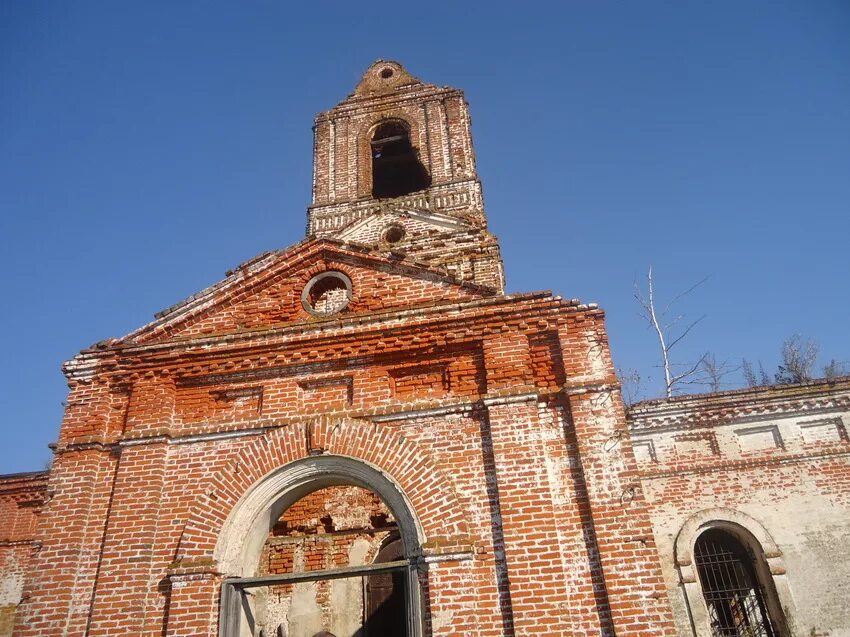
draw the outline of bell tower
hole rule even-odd
[[[459,278],[504,291],[504,275],[497,239],[488,231],[470,131],[470,115],[461,90],[422,83],[397,62],[378,60],[367,70],[351,95],[337,106],[315,117],[314,135],[313,200],[308,212],[308,237],[326,237],[403,254],[434,267],[445,269]]]

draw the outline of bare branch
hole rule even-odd
[[[691,330],[695,326],[707,317],[707,315],[703,315],[698,319],[691,323],[680,336],[675,339],[669,344],[668,349],[669,350],[685,337]]]
[[[799,334],[794,334],[783,342],[781,350],[782,361],[775,376],[775,382],[782,384],[805,382],[812,379],[812,373],[819,351],[818,345],[809,339],[805,339]]]
[[[646,277],[647,285],[645,297],[642,288],[634,282],[634,296],[642,310],[641,314],[655,333],[660,347],[661,355],[661,366],[664,372],[665,392],[668,397],[672,396],[676,383],[681,382],[693,375],[698,370],[706,355],[700,358],[694,366],[681,374],[675,375],[671,370],[677,364],[671,363],[670,356],[671,349],[684,339],[706,316],[704,315],[691,323],[676,337],[670,342],[670,331],[685,315],[680,313],[671,321],[662,321],[673,303],[690,293],[709,278],[706,277],[675,297],[665,308],[660,315],[657,310],[652,266],[650,265]]]
[[[679,300],[689,294],[698,287],[707,281],[711,277],[708,275],[684,291],[673,298],[667,305],[663,313],[666,313],[670,307]]]
[[[650,264],[647,277],[648,291],[648,298],[647,300],[650,320],[655,330],[661,346],[667,396],[672,396],[672,383],[669,360],[669,349],[666,344],[664,332],[659,324],[655,311],[654,298],[654,291],[652,275],[652,268]]]
[[[691,381],[686,381],[686,384],[696,384],[706,386],[713,392],[722,391],[724,384],[723,379],[727,376],[740,370],[743,366],[731,367],[728,361],[717,362],[716,357],[713,353],[709,353],[704,358],[700,368],[700,377]],[[752,369],[750,365],[750,373]]]
[[[836,361],[835,359],[831,359],[829,363],[823,366],[822,372],[824,378],[831,380],[850,374],[850,369],[846,361]]]
[[[771,384],[770,378],[765,370],[763,365],[761,361],[759,361],[759,373],[760,381],[759,381],[761,385],[767,385]]]
[[[626,405],[630,406],[642,399],[644,391],[644,381],[637,369],[626,369],[618,368],[617,375],[621,385],[623,399]]]
[[[680,320],[684,318],[685,314],[679,314],[677,317],[665,325],[665,329],[669,329],[675,326]]]
[[[688,371],[684,372],[680,375],[674,376],[672,381],[674,384],[694,374],[699,369],[708,354],[707,352],[700,357],[700,358]]]

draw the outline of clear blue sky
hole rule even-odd
[[[49,457],[46,445],[57,438],[66,387],[58,366],[85,346],[147,323],[153,313],[218,280],[226,270],[264,250],[286,247],[302,238],[310,195],[312,117],[346,97],[370,62],[382,57],[399,60],[424,81],[463,88],[471,107],[477,156],[491,228],[501,239],[510,292],[547,289],[604,306],[617,366],[640,369],[659,393],[658,351],[632,297],[633,281],[653,263],[660,295],[667,299],[706,275],[712,277],[681,306],[691,316],[708,315],[683,344],[677,360],[689,361],[706,349],[737,363],[744,356],[775,368],[782,339],[797,331],[819,342],[824,358],[850,359],[848,278],[850,263],[850,2],[834,1],[625,2],[483,3],[88,2],[0,2],[0,239],[4,283],[0,412],[4,434],[0,472],[41,469]]]

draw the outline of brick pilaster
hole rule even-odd
[[[170,575],[168,584],[170,600],[166,620],[167,625],[165,634],[169,637],[213,637],[218,634],[219,594],[222,577],[214,573],[195,573],[193,574]]]
[[[614,633],[632,636],[675,635],[671,608],[665,587],[648,511],[638,478],[636,463],[625,428],[625,420],[618,392],[608,389],[573,394],[569,400],[576,440],[592,523],[590,531],[597,549]]]
[[[551,487],[546,469],[547,453],[538,420],[536,399],[521,402],[491,403],[487,409],[491,435],[504,547],[505,576],[508,583],[514,635],[569,635],[569,600],[564,581],[561,548],[557,531],[552,522],[557,518],[551,495]]]
[[[33,637],[49,634],[83,635],[85,630],[110,499],[116,461],[110,450],[94,446],[90,448],[60,451],[54,460],[48,488],[47,501],[36,530],[36,546],[13,633],[14,637]]]
[[[167,442],[160,441],[147,444],[125,447],[122,451],[115,483],[115,492],[107,523],[107,529],[92,607],[92,620],[88,634],[90,637],[119,635],[139,635],[143,633],[144,611],[149,591],[157,589],[156,569],[166,566],[152,563],[156,540],[159,508],[164,477],[167,469]]]

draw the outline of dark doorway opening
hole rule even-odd
[[[402,570],[369,575],[366,582],[366,620],[364,625],[366,637],[403,637],[407,635],[406,573]],[[375,560],[375,564],[393,562],[403,559],[404,553],[401,539],[397,538],[386,544],[379,552]]]
[[[402,121],[394,120],[379,125],[373,135],[371,142],[373,188],[372,195],[378,198],[397,197],[427,188],[431,183],[431,179],[426,169],[421,163],[415,150],[411,144],[408,128]]]

